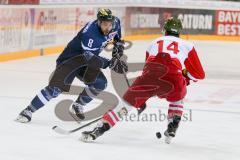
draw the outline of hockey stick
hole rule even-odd
[[[139,115],[145,110],[147,106],[146,107],[146,103],[145,103],[139,108],[137,108],[138,114]],[[125,71],[123,68],[123,74],[125,79],[128,86],[129,88],[130,86],[130,84]],[[116,57],[120,62],[123,67],[123,65],[121,61],[119,56]]]
[[[98,118],[86,124],[74,129],[70,130],[66,130],[58,126],[53,126],[52,129],[53,130],[57,133],[60,134],[64,135],[68,135],[84,128],[94,123],[95,123],[101,119],[103,118],[101,117],[99,118]],[[125,71],[124,70],[124,75],[128,85],[129,87],[130,85],[127,79]],[[76,120],[75,117],[74,117],[71,115],[75,120]]]
[[[145,110],[147,106],[145,102],[140,108],[137,108],[138,115],[139,115]],[[130,84],[128,78],[127,80],[127,76],[125,71],[123,68],[123,74],[129,88],[130,86]],[[156,132],[156,137],[159,139],[162,137],[161,132]],[[117,58],[120,62],[122,66],[123,66],[121,61],[120,60],[120,59],[118,56]],[[171,138],[170,140],[169,138],[168,143],[170,143]]]
[[[94,123],[95,123],[101,119],[103,118],[101,117],[99,118],[98,118],[90,122],[79,127],[72,130],[66,130],[60,127],[56,126],[55,125],[52,129],[57,133],[64,135],[68,135],[84,128]]]
[[[139,115],[145,110],[147,106],[146,107],[146,103],[145,103],[139,108],[137,108],[138,114]],[[127,72],[123,71],[125,73],[123,73],[128,86],[129,88],[130,86],[130,84],[127,78],[126,73]]]
[[[72,130],[66,130],[58,126],[54,126],[52,129],[57,133],[64,135],[68,135],[84,128],[94,123],[95,123],[101,119],[103,118],[101,117],[99,118],[98,118],[86,124]],[[125,79],[128,86],[129,88],[130,86],[130,84],[127,78],[127,76],[125,70],[123,70],[123,74]],[[136,109],[138,110],[138,114],[140,114],[145,110],[146,106],[145,102],[142,107],[140,109]],[[117,57],[118,60],[121,60],[118,57]],[[121,61],[120,61],[121,65],[122,65]]]

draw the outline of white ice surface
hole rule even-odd
[[[182,122],[176,137],[170,145],[164,143],[163,138],[159,140],[155,137],[155,133],[159,131],[163,132],[166,128],[166,121],[162,122],[148,122],[144,121],[136,122],[121,122],[109,132],[92,143],[83,143],[78,140],[80,132],[67,136],[62,136],[55,133],[51,130],[52,126],[57,125],[69,129],[79,126],[73,122],[64,122],[58,119],[54,113],[54,107],[60,100],[68,98],[73,99],[77,97],[61,96],[53,100],[42,109],[37,112],[33,115],[33,121],[29,124],[21,124],[13,121],[18,114],[43,87],[47,84],[49,75],[54,68],[57,55],[40,57],[1,63],[0,66],[0,160],[42,160],[46,159],[59,160],[96,160],[100,159],[111,160],[118,160],[129,159],[144,160],[148,159],[155,160],[204,160],[238,160],[240,157],[240,52],[240,46],[239,42],[210,42],[196,41],[195,44],[206,71],[206,79],[188,87],[188,93],[185,104],[185,113],[189,113],[190,108],[192,111],[192,121]],[[129,55],[128,62],[143,62],[145,57],[144,53],[150,41],[135,41],[134,46],[125,52]],[[153,113],[158,113],[159,108],[166,113],[168,105],[166,101],[153,98],[147,102],[149,107],[145,112],[146,114]],[[112,92],[111,78],[107,90]],[[109,71],[105,71],[106,75],[109,75]]]

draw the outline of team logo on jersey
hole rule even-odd
[[[113,32],[109,34],[109,39],[113,39],[117,33],[117,31]]]

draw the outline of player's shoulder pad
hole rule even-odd
[[[82,33],[85,34],[83,33],[91,32],[92,29],[94,25],[95,22],[96,24],[96,21],[91,21],[87,23],[84,28]]]
[[[114,22],[114,24],[115,28],[120,27],[121,23],[119,18],[117,17],[115,17]]]
[[[120,19],[119,18],[115,16],[115,22],[120,23]]]
[[[190,50],[194,47],[194,46],[193,42],[181,39],[184,43],[186,47]]]
[[[190,41],[183,39],[179,37],[175,37],[171,39],[178,41],[177,42],[179,43],[186,48],[188,49],[186,50],[192,50],[192,49],[194,46],[194,44]]]

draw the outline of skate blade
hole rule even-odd
[[[169,136],[170,137],[165,137],[165,143],[170,144],[173,137]]]
[[[78,139],[81,141],[85,143],[92,142],[93,140],[92,136],[86,134],[82,134],[82,136]]]
[[[80,124],[82,120],[76,116],[76,115],[73,109],[71,107],[69,110],[69,113],[74,120],[79,124]]]
[[[21,123],[29,123],[30,121],[25,117],[21,115],[20,115],[13,121]]]

